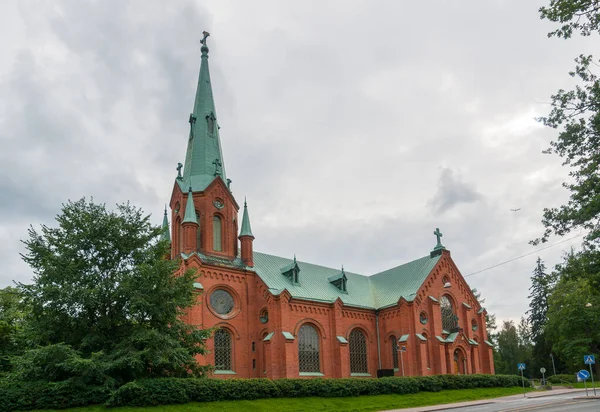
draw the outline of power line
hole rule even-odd
[[[544,250],[548,249],[576,238],[584,235],[584,233],[579,233],[579,234],[570,238],[562,240],[558,242],[528,253],[522,255],[500,263],[494,265],[475,272],[473,272],[467,275],[463,276],[464,278],[498,267],[503,265],[520,259],[530,255],[538,253]]]

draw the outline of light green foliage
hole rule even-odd
[[[592,287],[590,281],[584,278],[570,280],[564,279],[560,281],[550,299],[550,303],[548,327],[548,334],[554,345],[554,349],[573,371],[582,365],[583,356],[588,353],[600,354],[600,329],[598,325],[600,317],[600,293]],[[590,307],[585,306],[590,303]]]
[[[587,230],[586,243],[589,248],[598,247],[600,240],[600,165],[600,83],[597,76],[598,66],[591,56],[580,55],[576,60],[576,69],[568,74],[579,81],[573,90],[560,90],[551,97],[552,110],[548,116],[539,119],[544,125],[559,130],[557,139],[551,143],[552,151],[563,158],[563,164],[569,168],[570,181],[563,185],[570,193],[570,200],[559,208],[545,208],[542,221],[545,228],[543,236],[533,241],[534,244],[545,242],[553,235],[562,236],[575,229]],[[551,0],[549,7],[540,8],[541,17],[563,25],[548,35],[569,38],[575,32],[580,32],[584,37],[600,30],[600,3],[596,0]]]
[[[90,380],[89,371],[95,371],[95,380],[126,382],[142,377],[202,375],[203,369],[197,365],[193,356],[204,353],[203,339],[211,332],[187,325],[181,319],[184,311],[195,303],[197,293],[193,286],[196,276],[192,270],[174,277],[180,261],[166,260],[169,244],[159,240],[161,229],[151,224],[149,216],[144,216],[141,210],[128,204],[118,205],[115,211],[106,210],[105,205],[81,200],[64,204],[57,218],[58,227],[42,226],[40,232],[30,227],[28,239],[24,241],[27,251],[23,258],[34,271],[34,284],[18,286],[31,310],[26,325],[26,333],[40,348],[27,352],[18,360],[13,378],[27,380],[44,377],[38,371],[52,364],[58,373],[45,376],[50,380],[74,378]]]

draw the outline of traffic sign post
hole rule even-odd
[[[522,371],[521,372],[522,379],[522,383],[524,392],[524,397],[526,397],[525,391],[525,387],[524,380],[523,371],[525,370],[526,366],[526,364],[524,363],[518,363],[518,370]]]
[[[585,382],[584,383],[584,384],[586,392],[586,396],[589,396],[587,388],[587,380],[590,376],[590,372],[589,374],[586,370],[581,370],[577,373],[577,377]]]
[[[594,396],[596,396],[596,392],[592,367],[595,363],[595,356],[593,355],[585,355],[584,358],[584,363],[588,365],[589,365],[590,372],[589,373],[592,379],[592,383],[594,394]]]
[[[540,371],[542,374],[542,380],[544,386],[546,384],[545,379],[545,374],[546,370],[543,366],[541,369],[540,367]]]

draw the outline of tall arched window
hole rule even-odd
[[[392,336],[390,339],[390,346],[392,357],[393,368],[398,370],[398,364],[399,366],[398,359],[398,345],[396,336]]]
[[[443,330],[450,333],[454,332],[458,330],[458,318],[454,311],[452,303],[448,296],[444,295],[440,300],[440,306],[442,318],[442,326]]]
[[[298,347],[299,369],[300,372],[320,372],[319,340],[319,336],[317,331],[312,325],[305,324],[299,329],[298,336]]]
[[[355,329],[350,333],[349,340],[350,364],[350,373],[368,373],[367,356],[367,347],[365,334],[359,329]]]
[[[221,218],[218,216],[214,216],[213,219],[213,250],[216,251],[222,251],[222,225]]]
[[[199,252],[201,248],[201,239],[200,220],[200,213],[197,209],[196,211],[196,218],[198,223],[198,227],[196,230],[196,250]]]
[[[232,340],[231,335],[229,331],[225,329],[219,329],[215,332],[214,339],[214,345],[215,367],[216,370],[220,370],[229,371],[233,370],[232,367]]]
[[[182,234],[183,231],[181,225],[181,218],[177,217],[175,226],[174,230],[175,238],[175,243],[173,251],[173,256],[178,256],[181,252],[183,235]]]

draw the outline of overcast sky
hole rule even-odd
[[[369,275],[428,254],[436,242],[432,231],[438,226],[463,276],[537,250],[527,242],[542,234],[541,215],[543,207],[557,206],[568,197],[561,185],[568,173],[557,156],[542,154],[557,133],[538,124],[534,117],[548,113],[551,93],[572,83],[568,75],[576,55],[593,52],[593,39],[548,39],[546,34],[554,26],[538,18],[539,1],[262,1],[116,1],[36,1],[12,0],[0,4],[0,287],[31,279],[31,271],[19,258],[28,225],[52,224],[63,202],[87,196],[110,205],[128,200],[152,214],[158,225],[174,184],[176,162],[183,162],[200,60],[199,41],[203,30],[209,31],[210,65],[225,161],[235,197],[247,197],[257,251],[298,259]],[[500,319],[518,319],[527,309],[531,273],[538,255],[551,266],[560,261],[565,250],[582,242],[577,238],[465,279],[484,294],[487,309]]]

